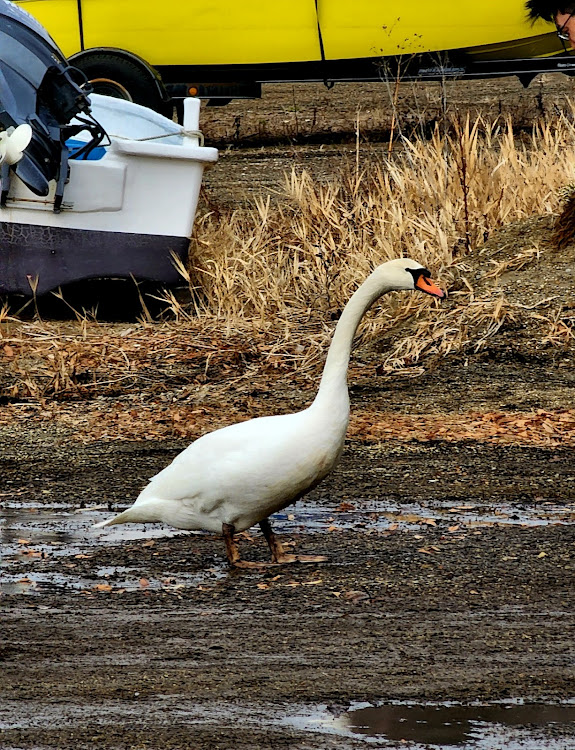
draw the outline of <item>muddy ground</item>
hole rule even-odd
[[[348,728],[341,717],[358,703],[523,701],[557,704],[575,697],[575,496],[572,440],[555,431],[546,439],[487,440],[422,438],[367,440],[355,429],[337,470],[305,499],[273,520],[276,529],[298,552],[328,555],[326,563],[271,567],[260,571],[228,570],[222,540],[210,534],[169,534],[160,528],[120,527],[96,537],[88,527],[133,499],[149,477],[164,466],[189,441],[98,439],[37,415],[37,407],[9,403],[0,410],[20,410],[24,417],[6,419],[0,429],[0,532],[3,545],[0,572],[0,748],[293,748],[365,748],[365,736]],[[352,410],[392,419],[420,413],[441,422],[469,414],[559,412],[572,409],[575,381],[570,350],[517,349],[507,340],[476,356],[444,358],[413,379],[378,373],[376,362],[351,382]],[[206,202],[242,204],[236,181],[249,193],[266,193],[293,162],[295,150],[263,141],[259,152],[231,147],[206,181]],[[573,723],[560,721],[485,747],[575,748]],[[253,379],[251,399],[265,398],[267,411],[289,411],[311,399],[313,388],[297,383],[270,393],[264,376]],[[267,557],[263,536],[254,530],[239,539],[246,559],[263,560]],[[370,747],[426,747],[429,735],[416,744],[380,729]],[[291,86],[260,102],[240,106],[280,108],[294,95]],[[203,130],[214,133],[234,113],[219,111],[207,114]],[[231,386],[226,397],[233,414],[246,402],[246,393]],[[342,96],[330,106],[354,121],[349,97]],[[309,107],[321,108],[323,91],[310,89]],[[313,145],[312,165],[326,164],[323,148]],[[375,106],[373,88],[365,87],[362,109]],[[564,96],[571,84],[561,79],[557,85]],[[500,101],[513,101],[505,88]]]

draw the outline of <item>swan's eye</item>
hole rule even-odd
[[[432,276],[431,275],[430,271],[424,268],[420,269],[419,270],[419,276],[422,276],[426,278],[430,278]]]
[[[407,268],[404,270],[409,273],[413,276],[415,283],[419,277],[422,276],[426,278],[431,278],[431,274],[429,270],[425,268],[419,268],[415,269]]]

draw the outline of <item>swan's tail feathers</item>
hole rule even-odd
[[[155,498],[147,498],[144,500],[138,500],[131,506],[117,515],[96,524],[91,528],[96,529],[112,525],[128,523],[133,522],[137,523],[158,522],[162,520],[159,505],[161,506],[162,501]]]
[[[121,524],[137,520],[132,512],[132,508],[128,508],[127,510],[117,515],[95,524],[92,527],[92,529],[97,529],[117,524]]]

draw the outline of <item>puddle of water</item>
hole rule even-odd
[[[503,525],[515,525],[538,526],[554,524],[575,524],[575,504],[561,505],[554,503],[518,507],[510,504],[499,504],[495,507],[467,504],[454,507],[449,504],[434,503],[433,508],[413,503],[398,503],[385,499],[375,501],[351,503],[349,507],[319,505],[305,499],[272,517],[278,530],[304,526],[307,531],[325,531],[326,525],[334,524],[338,529],[361,529],[386,530],[392,527],[403,530],[415,529],[431,522],[453,525],[459,524],[465,527]]]
[[[548,743],[555,739],[551,737],[542,741],[542,731],[550,725],[572,725],[575,720],[575,707],[572,703],[553,705],[537,703],[527,704],[508,704],[482,705],[395,704],[376,707],[370,705],[357,708],[331,720],[332,728],[343,730],[354,735],[362,735],[367,738],[400,742],[408,747],[423,746],[443,749],[466,747],[481,748],[520,747],[526,750],[539,750],[553,747],[566,748],[564,735],[557,745]],[[573,735],[575,747],[575,728]]]
[[[571,702],[556,705],[516,702],[501,704],[464,706],[452,704],[395,704],[377,707],[363,705],[335,718],[325,706],[281,706],[266,703],[246,704],[220,702],[196,704],[183,694],[158,695],[138,699],[137,708],[146,726],[168,726],[175,720],[192,728],[198,726],[273,728],[290,727],[313,735],[329,734],[341,736],[343,748],[346,738],[365,741],[367,745],[377,742],[378,747],[403,748],[410,750],[446,750],[466,748],[473,750],[567,750],[575,746],[571,741],[575,735],[570,725],[575,715],[575,704]],[[102,727],[134,719],[134,701],[104,701],[97,704],[32,700],[18,700],[2,699],[0,703],[0,729],[37,729],[65,726],[81,732],[97,711]]]
[[[343,530],[386,530],[391,527],[401,530],[409,530],[439,523],[469,527],[485,525],[522,525],[575,524],[575,505],[560,505],[549,503],[520,508],[510,505],[487,506],[465,505],[453,507],[436,504],[432,507],[390,501],[385,498],[377,501],[359,502],[344,507],[319,504],[306,499],[271,517],[279,533],[305,528],[308,532],[323,532],[331,525]],[[22,539],[27,540],[39,554],[49,552],[50,556],[78,554],[87,547],[117,544],[121,542],[170,537],[178,535],[204,533],[178,530],[161,524],[132,524],[108,527],[100,532],[94,532],[91,525],[111,515],[110,511],[94,508],[78,509],[70,505],[34,505],[13,503],[0,505],[0,540],[3,558],[22,552]]]
[[[76,576],[57,573],[31,572],[24,574],[2,574],[0,581],[0,591],[7,594],[33,595],[55,593],[73,590],[91,593],[101,592],[122,593],[129,591],[160,590],[176,592],[180,589],[213,583],[226,575],[225,569],[210,569],[197,574],[166,574],[160,579],[145,579],[135,570],[119,566],[99,569],[96,573],[97,578],[88,579]]]
[[[98,533],[92,530],[92,524],[112,514],[107,511],[97,511],[89,509],[76,509],[69,505],[37,506],[18,504],[4,505],[0,506],[0,567],[17,555],[20,559],[27,554],[31,557],[54,556],[70,556],[83,553],[90,547],[115,544],[122,541],[130,541],[169,537],[192,533],[175,529],[158,524],[146,525],[141,524],[111,527],[104,533]]]
[[[197,574],[173,573],[166,572],[160,579],[143,579],[138,569],[119,566],[98,568],[89,579],[66,572],[37,571],[33,569],[35,560],[59,557],[76,558],[89,557],[94,548],[115,545],[122,542],[168,537],[191,533],[165,527],[159,524],[112,527],[107,534],[98,534],[91,529],[92,525],[108,515],[109,511],[81,510],[62,504],[36,507],[28,504],[0,505],[0,593],[32,595],[64,592],[69,590],[96,592],[100,591],[117,592],[140,590],[163,590],[176,592],[180,588],[209,584],[225,575],[225,567],[208,569]],[[10,567],[16,564],[21,570],[21,563],[27,561],[31,563],[25,573],[10,574]],[[74,568],[72,562],[64,566]]]
[[[207,533],[177,530],[161,524],[113,526],[97,533],[91,526],[111,514],[103,507],[79,509],[71,505],[57,504],[36,506],[22,503],[2,503],[0,507],[0,591],[7,593],[48,593],[69,589],[84,590],[108,584],[110,588],[101,590],[135,590],[142,586],[137,571],[119,568],[96,574],[96,579],[85,580],[72,574],[32,573],[9,576],[10,567],[28,560],[33,571],[35,559],[65,557],[69,558],[89,556],[94,548],[193,534]],[[436,502],[432,508],[414,504],[400,504],[384,499],[333,506],[315,503],[305,499],[284,511],[272,516],[273,526],[280,534],[300,531],[324,533],[328,529],[363,531],[417,531],[440,524],[463,533],[477,526],[520,524],[529,526],[560,523],[564,524],[575,523],[575,506],[544,503],[519,509],[510,505],[497,507],[464,505],[453,507]],[[149,589],[200,585],[210,582],[216,573],[205,571],[206,578],[165,575],[166,580],[150,581],[144,585]]]

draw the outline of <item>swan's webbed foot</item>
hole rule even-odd
[[[233,567],[241,569],[260,569],[269,567],[278,564],[273,562],[263,562],[247,561],[240,559],[233,562],[235,563],[230,563]]]
[[[322,555],[296,555],[285,552],[284,547],[274,534],[268,519],[265,519],[260,522],[260,527],[265,537],[272,554],[272,564],[286,564],[296,562],[325,562],[328,558]]]
[[[305,563],[318,562],[323,562],[327,560],[327,556],[321,555],[299,555],[285,553],[275,556],[272,564],[285,564],[297,562]]]
[[[287,553],[281,543],[276,537],[272,530],[269,520],[265,519],[259,523],[272,554],[272,558],[270,562],[255,562],[242,560],[237,543],[234,538],[235,528],[232,524],[222,523],[222,532],[226,548],[226,553],[230,566],[241,569],[258,569],[296,562],[307,563],[325,562],[328,558],[322,555],[298,555]]]

